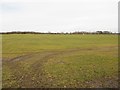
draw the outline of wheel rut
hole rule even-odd
[[[39,53],[30,54],[26,55],[13,58],[8,61],[10,62],[4,63],[8,66],[11,71],[13,76],[12,77],[9,81],[8,79],[8,82],[12,82],[13,80],[15,81],[17,85],[14,86],[14,85],[9,86],[10,87],[17,87],[21,88],[25,87],[25,88],[29,87],[27,88],[32,87],[30,88],[39,87],[37,88],[42,87],[50,86],[48,85],[50,84],[46,81],[48,80],[45,75],[43,68],[44,63],[48,61],[46,60],[48,60],[56,55],[60,54],[60,52],[47,52],[41,53],[37,52]],[[26,66],[22,65],[27,62],[28,60],[28,68],[26,64]],[[29,65],[29,62],[31,62],[33,63]],[[5,86],[5,87],[9,87],[7,86]]]

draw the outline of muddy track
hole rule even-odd
[[[60,53],[58,52],[46,52],[42,53],[36,53],[27,55],[21,56],[11,59],[10,59],[8,63],[6,63],[7,67],[8,65],[10,69],[14,76],[12,78],[9,82],[13,80],[15,81],[17,85],[14,86],[14,85],[8,87],[27,87],[25,88],[29,87],[27,88],[32,87],[30,88],[39,87],[46,87],[47,85],[49,86],[48,80],[49,81],[48,79],[47,79],[43,70],[43,66],[46,61],[47,63],[47,59],[48,61],[50,57],[51,58],[56,55]],[[32,65],[29,66],[31,67],[26,68],[26,67],[24,68],[20,62],[24,62],[23,63],[27,61],[25,60],[29,60],[31,58],[33,57],[37,57],[35,61],[34,60]],[[29,71],[26,71],[27,70]],[[20,86],[17,86],[18,85]]]
[[[74,49],[63,51],[54,51],[38,52],[32,53],[24,55],[19,56],[8,60],[8,62],[5,62],[9,67],[13,75],[14,75],[12,79],[11,80],[15,80],[16,85],[12,85],[8,87],[20,87],[24,88],[23,87],[27,88],[31,87],[32,88],[37,87],[35,88],[44,87],[51,87],[52,85],[51,81],[48,79],[43,69],[43,65],[50,59],[54,57],[58,56],[62,54],[64,55],[68,55],[68,54],[80,51],[87,51],[96,50],[96,48],[90,48],[86,49]],[[25,68],[27,67],[24,68],[21,63],[22,62],[30,61],[30,59],[33,63],[26,69]],[[97,50],[101,50],[104,48],[97,48]],[[109,49],[107,48],[105,47],[104,49]],[[96,83],[92,82],[90,82],[94,84]],[[33,60],[31,59],[32,57],[33,59]],[[9,81],[7,82],[10,82],[10,79]],[[108,48],[110,49],[111,47]],[[98,86],[97,84],[96,86]],[[109,82],[108,83],[109,85]]]

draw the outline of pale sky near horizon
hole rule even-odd
[[[53,32],[66,32],[83,31],[87,31],[108,30],[114,32],[118,32],[118,1],[120,0],[2,0],[0,3],[0,14],[1,18],[0,19],[1,22],[0,29],[1,27],[0,32],[13,31],[26,31]]]

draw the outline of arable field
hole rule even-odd
[[[116,35],[72,35],[56,34],[58,35],[52,34],[5,34],[3,35],[2,36],[2,46],[3,44],[2,51],[2,61],[3,65],[2,74],[2,84],[3,88],[9,88],[7,87],[14,88],[63,88],[61,87],[68,88],[97,88],[104,87],[102,88],[111,87],[118,87],[118,36]]]

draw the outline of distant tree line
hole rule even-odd
[[[89,32],[83,31],[69,32],[59,32],[55,33],[49,32],[43,33],[45,32],[40,32],[26,31],[15,31],[11,32],[0,32],[0,34],[120,34],[120,33],[115,33],[108,31],[101,31]]]

